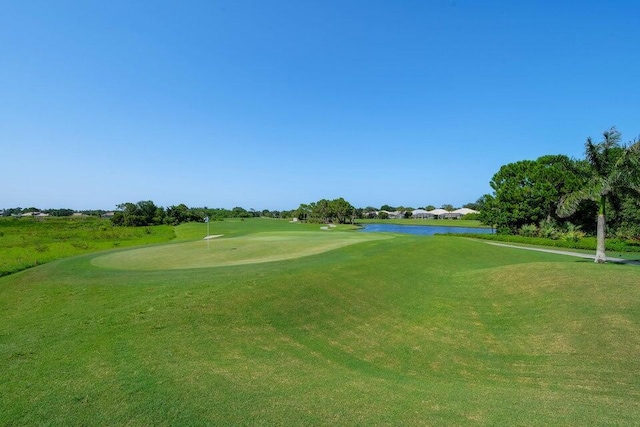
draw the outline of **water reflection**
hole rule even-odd
[[[435,226],[417,226],[411,225],[383,224],[377,223],[375,224],[367,224],[359,231],[364,232],[388,232],[421,235],[450,234],[455,233],[491,234],[493,233],[492,229],[486,228],[455,227]]]

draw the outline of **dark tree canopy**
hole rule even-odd
[[[356,215],[356,209],[348,202],[342,198],[338,198],[333,200],[322,199],[318,201],[307,204],[302,204],[294,212],[294,216],[300,220],[325,223],[348,223],[353,221]]]
[[[557,205],[561,198],[580,187],[584,181],[585,171],[585,164],[575,161],[563,155],[547,155],[534,160],[524,160],[502,166],[489,183],[494,191],[492,195],[486,195],[476,202],[481,211],[480,219],[485,223],[497,226],[500,231],[514,232],[525,224],[536,224],[543,220],[561,220],[556,211]]]

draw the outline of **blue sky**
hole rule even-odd
[[[287,210],[323,198],[343,197],[356,206],[452,204],[457,207],[490,192],[489,181],[502,164],[553,153],[582,158],[584,141],[615,124],[626,142],[640,135],[640,62],[639,1],[574,2],[536,1],[277,1],[23,1],[0,3],[0,169],[3,174],[0,207],[113,209],[118,202],[152,200],[157,204]]]

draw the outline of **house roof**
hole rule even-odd
[[[451,212],[454,213],[458,213],[464,215],[470,214],[473,213],[480,213],[477,211],[472,209],[466,208],[461,208],[453,211]]]
[[[444,209],[435,209],[427,212],[434,215],[440,215],[445,214],[450,212]]]

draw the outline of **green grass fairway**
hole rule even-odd
[[[471,239],[401,235],[370,240],[370,235],[338,230],[320,231],[318,225],[257,220],[212,222],[211,234],[225,234],[225,238],[211,241],[211,250],[202,263],[224,263],[253,259],[253,263],[184,269],[178,253],[188,250],[206,251],[204,224],[192,224],[176,228],[177,242],[137,249],[121,249],[63,259],[0,278],[0,425],[117,425],[140,426],[278,425],[525,426],[640,425],[640,266],[603,264],[566,256],[493,246]],[[293,259],[254,262],[272,254],[300,253],[301,247],[319,251]],[[229,252],[248,251],[235,259],[214,255],[218,243]]]
[[[269,262],[312,255],[349,245],[367,241],[391,238],[387,235],[368,233],[313,231],[291,231],[287,232],[274,232],[256,233],[233,238],[217,238],[209,241],[203,240],[134,249],[112,253],[94,258],[92,262],[96,266],[119,269],[134,270],[178,269],[222,266]]]

